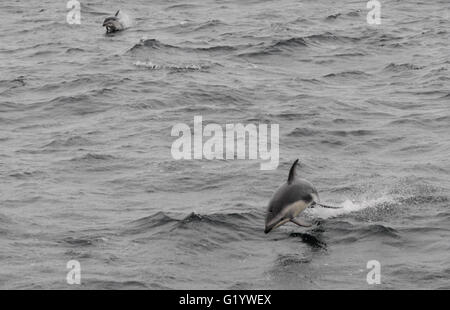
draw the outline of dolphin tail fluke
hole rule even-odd
[[[120,11],[121,10],[118,10],[115,15],[117,17]]]
[[[290,184],[293,182],[296,176],[296,168],[299,161],[299,159],[296,159],[291,168],[289,172],[288,180],[287,183]]]

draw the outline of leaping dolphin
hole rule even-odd
[[[312,226],[311,224],[305,223],[296,218],[299,214],[307,208],[316,204],[319,199],[318,193],[315,187],[307,180],[296,178],[296,168],[299,160],[297,159],[290,169],[287,182],[281,185],[270,200],[265,222],[265,228],[264,232],[267,234],[274,229],[290,221],[300,226],[307,227]]]
[[[124,26],[120,21],[118,17],[120,10],[118,10],[114,16],[106,18],[103,23],[103,27],[106,27],[107,34],[123,30],[124,28]]]

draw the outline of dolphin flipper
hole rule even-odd
[[[310,223],[304,222],[299,219],[294,218],[290,220],[292,222],[298,225],[298,226],[305,227],[310,227],[313,225]]]
[[[342,209],[342,207],[338,207],[327,205],[323,205],[325,204],[318,203],[314,201],[310,206],[310,208],[313,208],[317,206],[322,208],[335,209]]]
[[[120,11],[121,10],[118,10],[115,15],[117,17]]]

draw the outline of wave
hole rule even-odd
[[[325,33],[310,35],[305,37],[305,41],[312,43],[338,43],[336,42],[343,43],[350,43],[355,42],[361,40],[361,38],[357,37],[351,37],[342,35],[338,35],[331,32],[323,32]]]
[[[364,129],[342,130],[323,130],[308,128],[296,128],[289,133],[288,132],[288,136],[299,137],[304,137],[327,136],[335,136],[339,137],[356,136],[368,136],[375,135],[376,131]]]
[[[19,77],[9,80],[1,80],[0,83],[0,94],[3,94],[12,90],[23,87],[27,85],[26,80],[27,79],[23,76],[19,76]]]
[[[254,57],[272,55],[281,53],[285,51],[291,51],[294,49],[303,48],[307,48],[308,45],[304,38],[297,37],[290,38],[279,40],[274,41],[268,44],[266,42],[262,42],[257,44],[251,45],[246,47],[245,50],[237,54],[238,57]]]
[[[336,14],[332,14],[326,17],[326,20],[334,20],[338,18],[338,17],[342,15],[342,13],[334,13]]]
[[[114,159],[116,159],[117,158],[111,155],[103,154],[87,153],[89,154],[82,155],[84,156],[76,157],[72,158],[70,161],[76,162],[91,161],[106,161]]]
[[[362,239],[387,239],[391,241],[397,242],[401,242],[401,232],[385,224],[352,223],[347,221],[329,221],[324,224],[323,230],[330,231],[330,235],[333,243],[354,243]]]
[[[282,40],[277,41],[270,46],[270,48],[275,48],[294,47],[304,47],[308,46],[308,45],[305,39],[301,37],[292,37],[294,38],[290,38]]]
[[[3,101],[1,102],[0,103],[0,112],[11,112],[22,111],[26,108],[25,107],[24,105],[19,103],[13,102],[7,101],[9,102]]]
[[[162,43],[161,41],[154,39],[141,39],[139,43],[136,44],[126,52],[134,53],[141,50],[170,50],[170,49],[183,51],[186,52],[229,52],[237,50],[243,46],[222,45],[218,45],[210,46],[200,47],[180,46]]]
[[[133,52],[144,48],[153,49],[173,48],[178,48],[178,47],[167,44],[165,44],[155,39],[141,39],[139,43],[135,44],[133,47],[128,50],[128,52]]]
[[[115,88],[100,87],[102,88],[93,89],[89,91],[79,91],[79,93],[71,95],[61,95],[49,100],[36,101],[30,104],[24,105],[20,107],[29,111],[36,109],[47,112],[52,111],[56,114],[67,115],[79,115],[83,116],[89,114],[103,112],[111,108],[111,102],[106,101],[104,99],[112,94]],[[42,90],[46,88],[45,85]]]
[[[96,96],[97,95],[102,95],[117,88],[115,87],[100,87],[107,83],[104,81],[111,81],[114,79],[115,82],[120,83],[127,81],[127,78],[117,77],[119,78],[115,79],[111,75],[105,74],[96,74],[94,75],[80,75],[72,79],[63,80],[56,82],[52,82],[46,83],[37,87],[33,88],[34,91],[41,93],[46,94],[50,91],[55,91],[56,94],[60,93],[63,94],[62,96],[53,98],[52,100],[56,100],[73,97],[79,96],[90,95]],[[70,90],[73,94],[76,90],[78,93],[71,96],[67,96],[67,90]]]
[[[251,57],[278,54],[285,52],[290,52],[302,48],[307,48],[315,45],[319,45],[330,43],[334,44],[338,42],[344,43],[353,42],[360,39],[346,36],[337,35],[330,32],[326,32],[321,34],[317,34],[301,37],[291,37],[274,40],[270,42],[251,43],[235,45],[218,45],[202,47],[198,47],[180,46],[163,43],[155,39],[140,39],[142,40],[127,51],[133,53],[142,50],[178,50],[186,52],[191,52],[226,53],[230,53],[234,52],[237,57]],[[216,22],[209,22],[209,26],[218,24]],[[360,53],[356,53],[355,56],[360,56],[366,54]],[[349,55],[345,54],[342,56],[353,56],[353,54]]]
[[[52,141],[42,147],[46,148],[51,148],[68,147],[77,146],[92,145],[91,141],[81,136],[72,136],[72,137],[61,139],[62,138],[52,140]]]
[[[324,32],[326,33],[312,35],[301,37],[291,37],[275,40],[268,42],[249,43],[236,45],[218,45],[202,47],[198,47],[182,46],[167,44],[155,39],[141,39],[140,42],[131,47],[127,52],[134,53],[141,50],[178,50],[186,52],[190,52],[229,53],[234,52],[237,57],[247,57],[269,55],[277,54],[285,52],[290,52],[298,49],[330,43],[334,44],[338,42],[343,43],[353,42],[360,39],[346,36],[337,35],[330,32]],[[208,23],[209,26],[218,24],[214,22],[212,23]],[[366,55],[362,53],[356,53],[357,56]]]
[[[103,290],[168,290],[173,288],[165,286],[158,283],[154,283],[147,281],[118,281],[113,279],[118,277],[113,275],[110,280],[106,279],[92,279],[88,278],[83,280],[83,285],[87,285],[89,288]]]
[[[393,126],[397,127],[397,125],[403,125],[420,126],[424,126],[429,125],[424,122],[416,119],[408,118],[404,118],[402,119],[394,120],[389,122],[389,125],[395,125]]]
[[[85,53],[86,51],[86,50],[82,48],[70,47],[72,48],[67,48],[65,52],[67,54],[81,53]]]
[[[264,236],[263,229],[264,222],[262,213],[231,213],[199,214],[197,213],[183,214],[159,212],[151,216],[142,218],[126,224],[121,234],[141,243],[156,242],[163,240],[165,245],[172,244],[171,246],[181,249],[190,253],[196,253],[220,249],[225,247],[231,242],[235,242],[243,240],[258,240]]]
[[[329,55],[332,57],[352,57],[365,56],[369,55],[365,52],[349,52],[345,53],[341,53]],[[328,55],[327,57],[329,57]]]
[[[83,237],[67,237],[62,239],[57,242],[63,244],[66,246],[78,248],[79,247],[83,247],[94,246],[98,245],[107,241],[107,239],[103,237],[95,236],[87,236]]]
[[[189,4],[185,3],[183,4],[178,4],[170,5],[167,7],[165,8],[168,10],[172,9],[174,10],[178,9],[183,10],[194,9],[198,7],[198,5],[196,4]]]
[[[332,73],[322,76],[325,78],[352,78],[357,79],[363,77],[371,77],[369,76],[371,75],[364,72],[355,70],[353,71],[347,71],[336,73]]]
[[[360,10],[356,10],[346,13],[337,13],[329,15],[324,19],[329,20],[335,20],[342,16],[357,17],[359,17],[361,12],[363,12]]]
[[[151,99],[153,100],[148,100],[147,102],[143,102],[139,101],[140,102],[127,103],[123,106],[133,110],[155,110],[159,109],[164,108],[166,107],[166,103],[163,101],[155,99]]]
[[[298,49],[304,49],[314,47],[314,46],[319,47],[325,44],[332,43],[332,44],[353,42],[360,39],[346,36],[338,35],[328,32],[300,37],[290,37],[273,41],[268,43],[266,42],[262,42],[244,47],[248,49],[240,53],[236,56],[243,57],[252,57],[279,54],[285,52],[291,52]]]
[[[45,172],[41,171],[35,170],[37,171],[26,171],[16,172],[9,174],[10,177],[18,179],[25,179],[29,178],[43,175],[44,173]]]
[[[413,206],[417,205],[430,204],[436,204],[445,203],[449,202],[449,197],[441,195],[428,195],[421,194],[417,195],[413,195],[409,197],[403,197],[399,199],[398,198],[399,203],[409,205],[413,205]]]
[[[257,219],[262,219],[261,215],[250,213],[218,213],[206,215],[203,215],[193,212],[186,216],[182,214],[166,213],[161,211],[156,214],[133,221],[129,223],[129,227],[125,231],[130,234],[135,234],[144,233],[168,224],[172,225],[172,229],[182,229],[196,224],[214,227],[216,229],[220,228],[235,229],[240,230],[244,227],[248,227],[250,222],[253,222]]]
[[[145,62],[141,61],[138,61],[133,64],[138,67],[143,67],[150,70],[161,70],[165,69],[174,72],[182,72],[199,71],[203,71],[209,69],[209,65],[194,64],[174,65],[159,65],[149,61]]]
[[[242,48],[242,46],[238,46],[222,45],[216,45],[218,46],[202,47],[193,48],[191,49],[196,51],[215,52],[230,52],[238,50],[240,48]]]
[[[424,68],[425,67],[415,65],[413,64],[407,63],[399,64],[391,63],[385,67],[384,70],[389,71],[398,72],[416,70],[420,70]]]
[[[214,20],[210,20],[206,22],[202,23],[194,28],[193,30],[195,31],[204,30],[211,28],[215,28],[214,27],[226,25],[225,23],[220,20],[216,20],[216,19]]]

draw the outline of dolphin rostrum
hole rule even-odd
[[[281,185],[270,200],[265,222],[265,232],[266,234],[278,227],[290,221],[300,226],[307,227],[312,226],[311,224],[305,223],[298,219],[295,218],[308,207],[316,205],[319,199],[317,190],[311,183],[306,180],[296,178],[296,168],[299,160],[297,159],[292,166],[290,170],[287,182]]]

